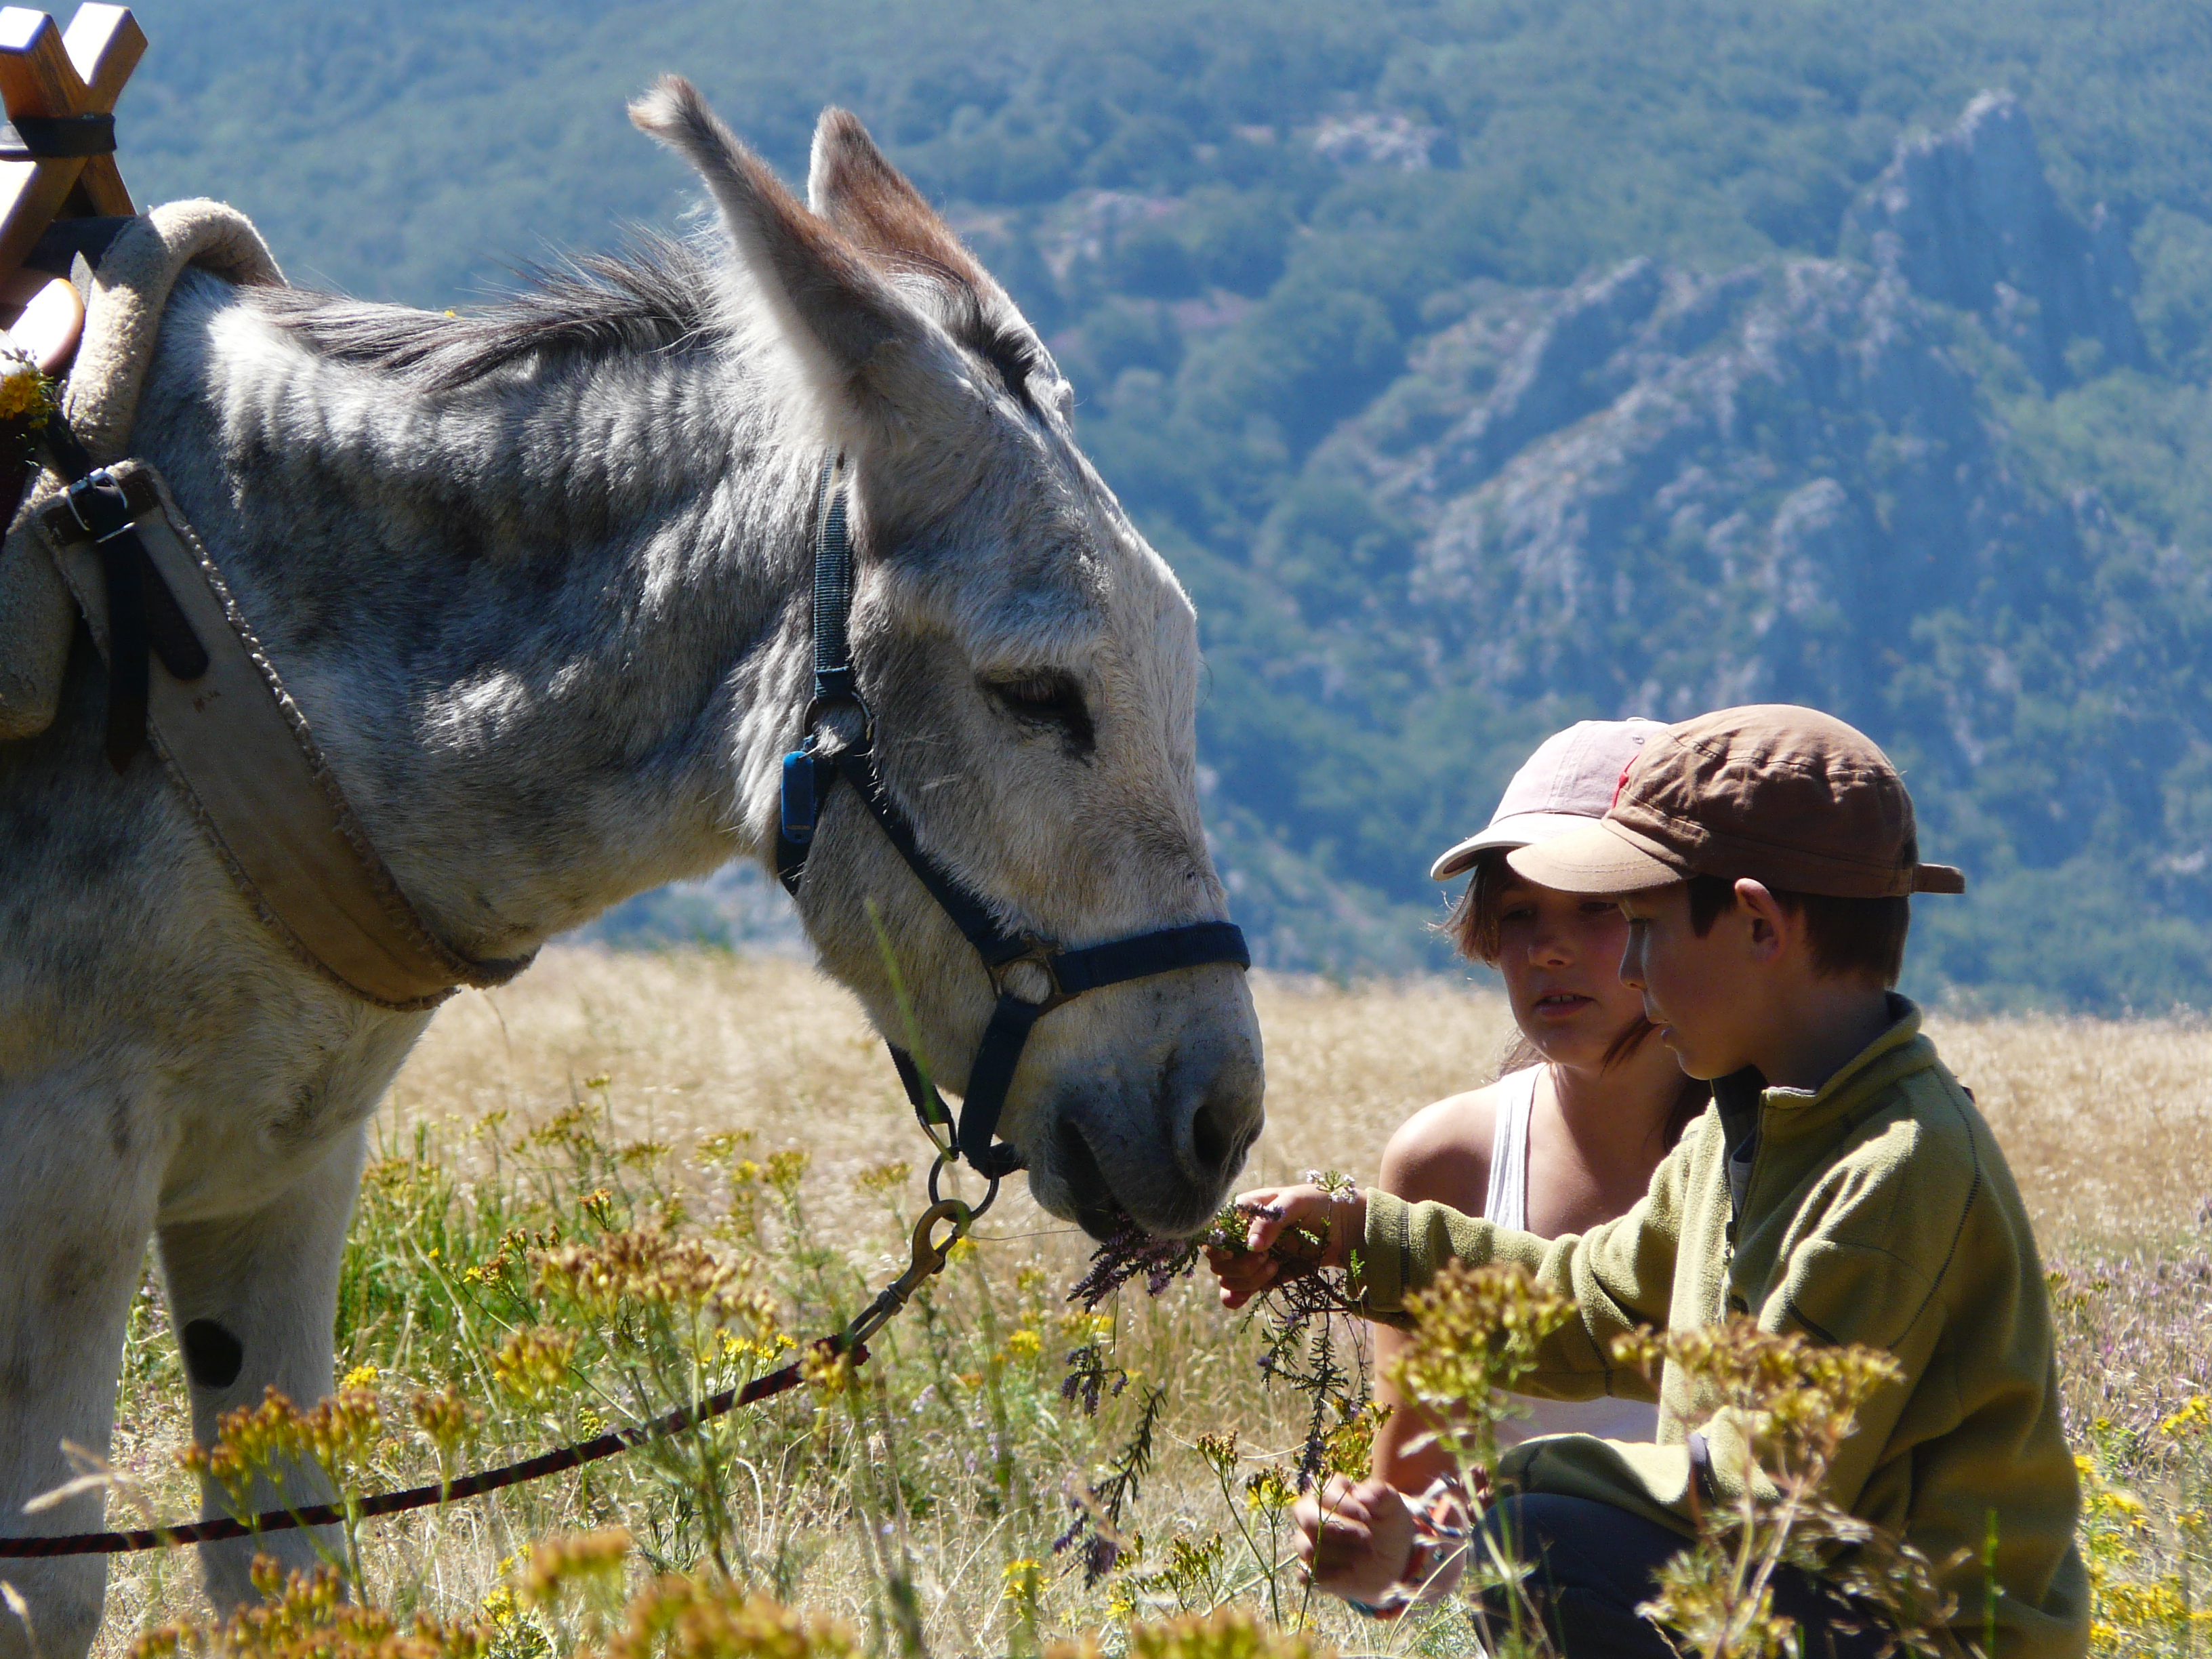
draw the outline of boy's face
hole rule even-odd
[[[1706,1079],[1725,1076],[1752,1063],[1771,986],[1754,920],[1741,903],[1721,914],[1703,938],[1693,931],[1686,884],[1621,896],[1618,903],[1629,925],[1619,975],[1624,984],[1642,993],[1644,1012],[1688,1077]]]

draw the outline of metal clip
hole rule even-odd
[[[945,1267],[951,1245],[965,1234],[975,1216],[969,1206],[954,1199],[934,1203],[916,1223],[912,1237],[912,1256],[909,1267],[854,1319],[840,1337],[842,1351],[848,1352],[881,1329],[926,1281]],[[931,1235],[939,1223],[950,1221],[952,1229],[940,1246]]]
[[[997,994],[1036,1007],[1041,1013],[1051,1012],[1073,999],[1073,994],[1063,989],[1055,965],[1061,947],[1030,933],[1020,935],[1021,952],[985,964]],[[1009,970],[1025,963],[1036,965],[1044,975],[1049,989],[1042,999],[1033,999],[1008,985]]]

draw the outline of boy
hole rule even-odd
[[[1761,705],[1709,714],[1646,741],[1601,821],[1510,855],[1513,869],[1543,886],[1615,897],[1631,922],[1620,971],[1688,1075],[1712,1079],[1715,1103],[1655,1172],[1648,1195],[1630,1212],[1581,1237],[1544,1241],[1428,1204],[1300,1187],[1245,1194],[1270,1212],[1251,1224],[1251,1256],[1213,1255],[1225,1304],[1237,1307],[1277,1276],[1264,1252],[1293,1223],[1327,1223],[1326,1266],[1358,1251],[1368,1307],[1388,1318],[1449,1261],[1515,1262],[1576,1299],[1579,1315],[1552,1338],[1524,1392],[1578,1399],[1611,1391],[1649,1398],[1649,1384],[1608,1364],[1610,1338],[1647,1323],[1685,1329],[1748,1312],[1765,1328],[1887,1350],[1904,1371],[1864,1406],[1826,1483],[1838,1504],[1923,1551],[1956,1601],[1955,1633],[1979,1644],[1993,1604],[1998,1659],[2057,1659],[2086,1651],[2089,1589],[2073,1538],[2079,1493],[2061,1424],[2046,1291],[2023,1206],[1990,1131],[1920,1030],[1918,1010],[1896,994],[1912,892],[1962,892],[1957,871],[1919,862],[1910,797],[1884,755],[1850,726],[1808,708]],[[1574,1435],[1531,1440],[1503,1458],[1486,1525],[1536,1565],[1528,1586],[1568,1657],[1671,1652],[1657,1629],[1635,1613],[1660,1563],[1684,1547],[1697,1504],[1732,1503],[1736,1456],[1711,1456],[1698,1434],[1717,1406],[1670,1367],[1660,1381],[1661,1444],[1639,1448]],[[1441,1556],[1412,1505],[1374,1481],[1340,1484],[1301,1506],[1302,1552],[1321,1585],[1348,1598],[1402,1607]],[[1808,1574],[1777,1583],[1776,1610],[1800,1620],[1808,1655],[1878,1652],[1882,1637],[1832,1620],[1835,1601]],[[1994,1528],[1994,1571],[1982,1565]]]

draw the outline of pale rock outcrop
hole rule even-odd
[[[1746,699],[1803,701],[1833,709],[1954,778],[1985,765],[2038,766],[2030,707],[2118,709],[2191,647],[2160,635],[2166,608],[2091,574],[2124,568],[2155,587],[2177,570],[2089,495],[2056,495],[2025,459],[1978,381],[1978,326],[2012,345],[2045,382],[2142,356],[2129,301],[2133,270],[2110,220],[2071,217],[2044,176],[2026,119],[2008,96],[1986,94],[1946,133],[1907,141],[1852,214],[1854,257],[1777,259],[1711,275],[1634,258],[1559,290],[1471,285],[1467,313],[1413,350],[1405,378],[1321,446],[1308,471],[1360,490],[1409,544],[1402,577],[1387,601],[1306,617],[1323,641],[1386,610],[1432,685],[1478,690],[1509,707],[1547,700],[1593,712],[1675,717]],[[2140,785],[2119,753],[2098,751],[2038,801],[2019,844],[2039,857],[2066,857],[2109,804]],[[2052,639],[2080,642],[2069,661],[2048,659]]]
[[[2089,340],[2102,349],[2089,360],[2103,367],[2142,366],[2147,357],[2131,304],[2138,274],[2115,216],[2100,204],[2083,222],[2063,207],[2045,173],[2028,118],[2008,92],[1984,92],[1950,130],[1901,142],[1893,161],[1847,217],[1842,246],[1901,277],[1923,296],[1980,314],[1996,336],[2017,350],[2046,386],[2076,379],[2068,348]]]

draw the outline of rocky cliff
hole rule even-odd
[[[2085,223],[2063,210],[2045,176],[2028,119],[2011,94],[1990,92],[1976,98],[1954,129],[1901,143],[1895,161],[1845,221],[1843,246],[1931,300],[1980,315],[1995,335],[2017,351],[2046,386],[2063,384],[2081,371],[2145,365],[2143,341],[2130,302],[2138,285],[2136,267],[2117,216],[2100,204]]]
[[[1985,94],[1948,131],[1910,140],[1850,210],[1836,258],[1784,258],[1706,274],[1636,258],[1559,290],[1473,284],[1456,299],[1462,314],[1412,350],[1405,375],[1320,447],[1255,549],[1252,565],[1301,609],[1316,660],[1376,661],[1372,636],[1386,629],[1431,702],[1480,695],[1492,707],[1674,718],[1732,702],[1789,700],[1826,706],[1874,732],[1922,784],[1929,845],[2001,882],[2023,864],[2048,871],[2135,836],[2160,846],[2162,896],[2198,908],[2206,895],[2182,890],[2207,860],[2181,823],[2171,769],[2212,742],[2212,714],[2197,669],[2212,620],[2205,562],[2119,522],[2094,489],[2071,486],[2016,439],[2006,405],[2145,358],[2132,308],[2135,269],[2111,214],[2070,215],[2046,180],[2027,118],[2008,97]],[[1331,490],[1365,501],[1378,554],[1339,540],[1338,570],[1358,565],[1358,603],[1326,580],[1310,519]]]

